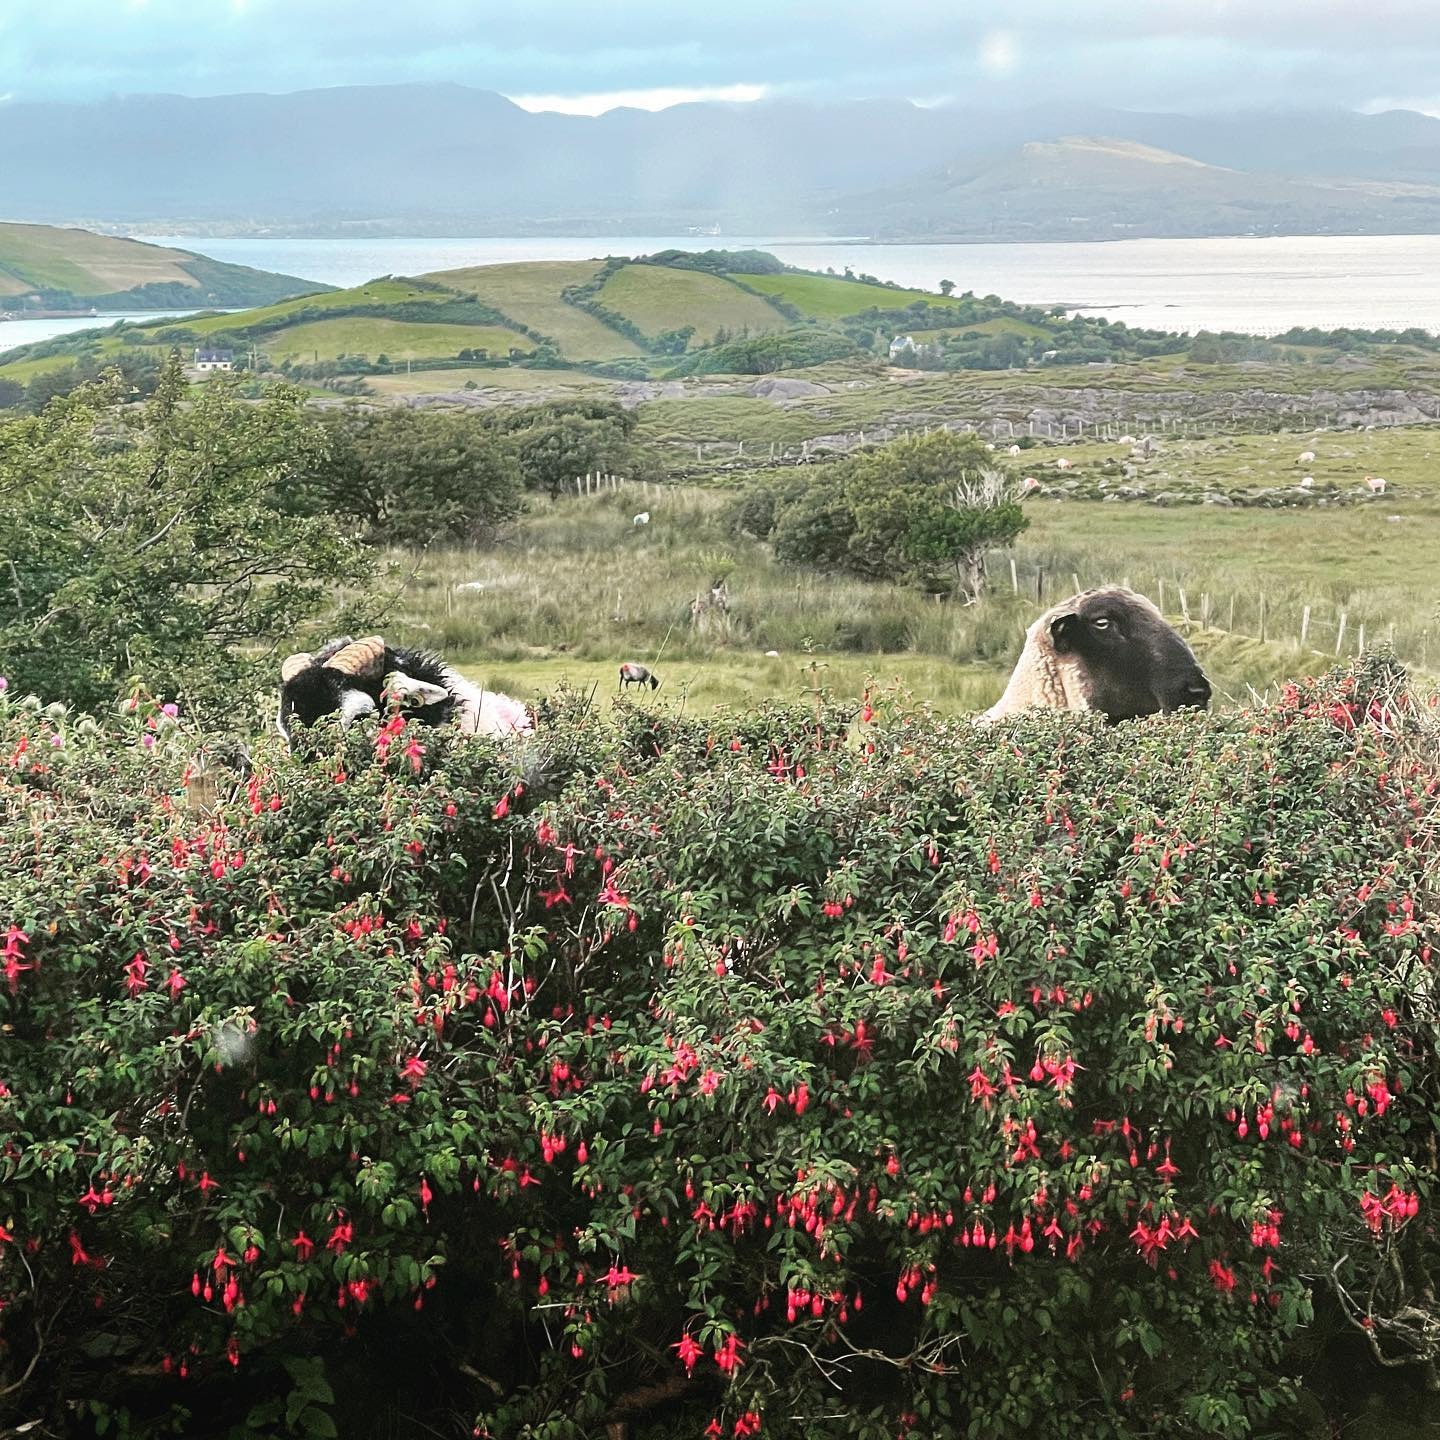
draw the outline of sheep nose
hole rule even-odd
[[[1184,692],[1185,699],[1184,703],[1199,708],[1206,708],[1212,696],[1212,688],[1204,675],[1198,673],[1187,685]]]

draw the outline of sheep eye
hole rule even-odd
[[[1104,617],[1096,617],[1090,622],[1094,628],[1102,630],[1110,628],[1111,623],[1109,619]]]

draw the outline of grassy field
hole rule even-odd
[[[430,289],[416,286],[403,279],[379,279],[349,289],[309,295],[232,315],[218,315],[187,320],[184,327],[202,335],[211,333],[274,323],[303,310],[347,308],[358,304],[378,306],[413,302],[430,303],[449,298]],[[177,323],[172,320],[156,322],[147,329],[164,329]]]
[[[500,403],[515,403],[517,399],[536,402],[550,398],[572,398],[581,394],[606,394],[610,388],[608,383],[583,371],[515,368],[416,370],[412,373],[368,377],[366,383],[371,390],[381,396],[400,397],[443,394],[462,390],[468,382]]]
[[[554,339],[563,355],[574,360],[600,360],[642,354],[639,346],[560,298],[562,289],[592,279],[600,267],[601,261],[577,262],[539,262],[489,266],[443,272],[427,277],[460,291],[471,292],[512,319]]]
[[[33,289],[65,290],[78,295],[112,293],[151,283],[176,283],[199,288],[195,279],[181,266],[185,256],[174,250],[127,239],[97,235],[83,230],[37,225],[0,223],[0,294],[21,294]]]
[[[771,305],[720,277],[698,271],[635,265],[622,267],[608,279],[597,296],[601,303],[626,317],[650,337],[691,324],[697,330],[690,347],[708,343],[722,327],[733,333],[764,333],[787,328],[791,323]]]
[[[959,300],[945,298],[933,292],[893,288],[835,277],[803,274],[758,275],[744,274],[736,277],[746,284],[794,304],[807,314],[824,319],[840,319],[872,308],[891,309],[905,308],[919,299],[937,306],[959,305]]]
[[[347,316],[289,327],[262,345],[271,360],[277,363],[285,359],[303,362],[319,357],[362,354],[374,359],[382,353],[397,361],[435,357],[453,358],[465,348],[484,348],[493,356],[505,357],[511,349],[533,350],[535,342],[516,332],[504,328],[446,324],[427,324],[365,316]]]
[[[1258,580],[1271,587],[1272,621],[1283,614],[1287,582],[1268,568],[1266,555],[1289,550],[1296,595],[1315,589],[1326,555],[1313,534],[1285,534],[1283,523],[1342,517],[1262,513],[1266,525],[1227,552],[1203,526],[1241,518],[1211,511],[1155,512],[1132,530],[1116,506],[1076,505],[1073,529],[1059,506],[1041,512],[1014,552],[1020,574],[1048,571],[1042,603],[1029,584],[1013,595],[1005,556],[994,557],[992,597],[976,607],[941,604],[910,589],[777,566],[763,546],[730,535],[723,519],[728,497],[714,491],[654,488],[542,503],[493,548],[431,553],[402,587],[388,626],[398,637],[438,648],[487,685],[529,698],[562,682],[613,692],[618,662],[635,659],[653,665],[666,684],[644,703],[743,706],[764,698],[795,698],[820,683],[841,696],[859,696],[868,680],[898,684],[945,712],[980,710],[1000,694],[1029,622],[1041,607],[1073,591],[1072,566],[1084,585],[1127,580],[1153,595],[1167,578],[1167,611],[1178,620],[1176,583],[1187,583],[1193,611],[1203,583],[1243,598],[1236,631]],[[1299,647],[1297,630],[1274,624],[1270,642],[1198,623],[1185,627],[1216,688],[1217,704],[1243,704],[1252,691],[1334,664],[1333,637]],[[1418,640],[1418,624],[1436,602],[1434,580],[1407,591],[1399,579],[1420,569],[1436,542],[1413,535],[1389,557],[1390,569],[1372,575],[1359,563],[1334,580],[1331,591],[1369,620],[1372,639],[1393,618],[1399,641]],[[690,601],[723,575],[731,592],[731,611],[703,634],[691,628]],[[637,530],[630,517],[643,504],[652,523]],[[1358,631],[1352,622],[1341,654],[1354,654]],[[1311,571],[1293,558],[1315,545]]]

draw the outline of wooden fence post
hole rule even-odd
[[[1165,581],[1163,577],[1160,577],[1158,583],[1158,608],[1163,615],[1166,607],[1165,596]]]
[[[1035,597],[1037,603],[1043,603],[1043,598],[1044,580],[1045,572],[1043,567],[1037,568],[1035,583]]]
[[[1262,591],[1260,596],[1259,609],[1259,639],[1264,643],[1267,639],[1267,595]]]
[[[1009,562],[1012,584],[1012,592],[1018,595],[1019,592],[1017,567],[1015,557],[1011,555]]]
[[[1357,644],[1357,653],[1362,656],[1365,652],[1365,625],[1363,621],[1359,624]]]
[[[1338,657],[1341,653],[1347,622],[1347,617],[1346,613],[1343,609],[1340,613],[1334,654]]]
[[[1299,644],[1302,649],[1305,647],[1309,628],[1311,613],[1311,606],[1305,605],[1302,611],[1301,625],[1299,639]]]

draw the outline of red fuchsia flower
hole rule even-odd
[[[496,819],[503,819],[508,815],[510,807],[510,797],[508,792],[494,805],[492,813],[492,817]]]
[[[338,1253],[344,1253],[349,1244],[353,1242],[353,1228],[349,1221],[343,1220],[336,1224],[326,1242],[326,1248]]]
[[[996,1093],[996,1088],[978,1064],[968,1077],[972,1092],[972,1099],[980,1100],[985,1109],[989,1108],[990,1100]]]
[[[307,1261],[313,1253],[315,1246],[313,1241],[302,1229],[294,1238],[291,1243],[296,1253],[296,1258],[301,1261]]]
[[[12,923],[7,930],[4,953],[4,973],[12,996],[18,994],[18,979],[20,974],[35,967],[30,964],[21,963],[22,946],[28,943],[29,936]]]
[[[987,958],[994,958],[998,953],[998,940],[996,935],[992,933],[983,939],[977,939],[976,943],[969,949],[974,961],[978,970]]]
[[[688,1373],[692,1372],[698,1359],[703,1357],[703,1349],[687,1332],[673,1348],[677,1349],[678,1354]]]
[[[720,1347],[716,1349],[714,1358],[718,1368],[727,1375],[734,1376],[744,1363],[739,1352],[745,1347],[735,1334],[731,1332]]]
[[[626,1266],[616,1267],[613,1261],[604,1278],[608,1288],[612,1290],[630,1286],[638,1277]]]
[[[1234,1292],[1236,1285],[1236,1277],[1233,1271],[1218,1259],[1212,1259],[1209,1264],[1208,1273],[1216,1289],[1227,1294]]]
[[[753,1411],[745,1411],[734,1423],[734,1434],[738,1437],[746,1437],[760,1433],[762,1423],[759,1414]]]
[[[142,953],[138,953],[124,968],[126,978],[125,982],[128,993],[133,998],[148,988],[148,982],[145,977],[149,967]]]
[[[428,1216],[428,1209],[433,1197],[433,1193],[426,1177],[422,1176],[418,1191],[424,1213]]]
[[[187,982],[178,970],[173,968],[165,983],[165,987],[170,991],[172,999],[178,998],[180,991],[186,987]]]
[[[424,1079],[428,1071],[428,1063],[418,1056],[410,1056],[400,1070],[400,1074],[413,1088],[417,1088]]]

